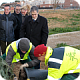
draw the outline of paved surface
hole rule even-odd
[[[55,34],[49,35],[48,39],[47,46],[49,46],[53,48],[54,48],[58,45],[56,44],[65,43],[68,45],[75,46],[80,45],[80,31],[76,31],[74,32],[69,32],[65,33]]]

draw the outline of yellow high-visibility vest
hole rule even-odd
[[[6,51],[6,56],[8,51],[8,50],[10,46],[11,46],[16,54],[16,55],[13,56],[13,58],[12,63],[17,62],[21,60],[25,60],[28,59],[29,52],[31,51],[32,47],[32,43],[30,41],[30,46],[29,50],[25,53],[24,57],[21,59],[20,55],[17,51],[17,44],[16,46],[17,41],[12,42],[7,48]]]
[[[65,47],[64,48],[63,60],[51,58],[53,57],[50,58],[50,56],[53,54],[54,55],[54,51],[49,48],[47,48],[47,50],[45,58],[45,64],[46,64],[50,61],[51,62],[57,62],[61,64],[59,69],[55,68],[52,68],[48,67],[48,79],[51,80],[52,78],[58,80],[56,79],[60,79],[64,74],[73,73],[79,73],[80,71],[80,50],[67,46]],[[54,66],[53,64],[52,66]],[[59,56],[59,55],[58,54],[58,56]],[[56,61],[54,61],[54,60],[55,60]],[[52,53],[52,52],[53,52],[53,53]]]

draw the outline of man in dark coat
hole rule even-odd
[[[9,5],[5,5],[4,8],[4,14],[0,16],[0,42],[1,46],[2,54],[4,54],[7,46],[13,41],[15,40],[14,37],[14,31],[16,27],[17,24],[15,16],[10,13],[10,6]],[[7,44],[6,45],[6,43],[7,43]]]
[[[23,23],[22,24],[20,32],[20,37],[25,37],[29,39],[31,41],[29,42],[33,42],[31,43],[35,46],[42,44],[46,45],[47,44],[48,32],[48,28],[47,19],[43,17],[38,14],[38,8],[36,6],[32,6],[31,11],[31,16],[26,17]],[[35,68],[39,69],[41,67],[39,66],[35,67]]]
[[[43,17],[38,14],[38,8],[36,6],[32,6],[31,11],[31,16],[26,17],[21,27],[20,33],[20,37],[24,37],[26,32],[26,38],[27,38],[32,42],[34,46],[36,46],[40,44],[42,44],[46,45],[48,36],[48,30],[47,19]]]
[[[15,34],[15,40],[19,39],[20,30],[22,22],[22,18],[21,9],[21,5],[19,4],[16,5],[13,15],[16,17],[17,22],[17,26],[14,32]]]

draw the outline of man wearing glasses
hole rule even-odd
[[[14,37],[14,31],[17,25],[16,19],[15,16],[13,16],[10,12],[11,10],[9,5],[5,5],[4,8],[4,14],[0,16],[0,24],[1,22],[0,27],[0,42],[1,46],[2,54],[4,54],[7,46],[12,42],[15,40]]]
[[[15,40],[19,39],[20,28],[22,23],[22,18],[21,9],[21,5],[19,4],[18,3],[15,7],[13,15],[16,17],[17,22],[17,26],[14,32],[15,34]]]
[[[47,19],[46,18],[39,15],[38,8],[36,6],[32,6],[30,11],[31,13],[31,15],[25,18],[24,22],[22,24],[20,32],[20,37],[25,37],[29,39],[31,41],[29,42],[33,42],[32,43],[35,47],[41,44],[47,45],[45,44],[47,44],[48,32],[48,28]],[[40,66],[37,66],[39,67],[36,67],[38,70]]]

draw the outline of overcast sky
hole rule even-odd
[[[10,3],[10,2],[14,2],[16,0],[3,0],[1,3],[5,2]],[[66,0],[58,0],[64,2]]]
[[[14,2],[16,0],[0,0],[0,5],[4,2],[10,3],[8,2]]]

